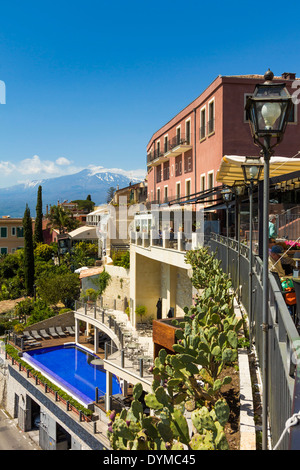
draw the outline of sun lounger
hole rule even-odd
[[[33,339],[39,340],[43,339],[42,338],[38,333],[36,330],[32,330],[31,333],[31,335],[35,338]]]
[[[65,337],[66,335],[62,330],[62,328],[60,327],[56,327],[56,331],[60,337]]]
[[[59,336],[53,327],[50,327],[49,330],[50,335],[54,338],[58,338]]]
[[[41,336],[45,339],[49,339],[51,338],[50,335],[49,336],[45,329],[42,330],[39,331],[39,332]]]
[[[67,333],[69,333],[71,335],[75,335],[75,332],[72,326],[67,326],[66,329]]]
[[[32,336],[31,335],[28,331],[24,331],[23,334],[26,338],[28,340],[32,340],[35,338]]]

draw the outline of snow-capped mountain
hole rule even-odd
[[[5,188],[0,188],[0,216],[23,217],[25,208],[27,203],[30,209],[33,219],[36,213],[37,191],[40,184],[42,188],[43,211],[45,214],[46,205],[57,205],[58,201],[84,199],[86,199],[89,194],[97,206],[106,202],[109,187],[122,188],[128,186],[130,182],[135,183],[143,180],[143,177],[134,176],[134,170],[129,177],[127,172],[118,169],[114,170],[109,170],[102,168],[92,170],[87,168],[75,174],[40,180],[32,181],[28,183],[20,184]]]

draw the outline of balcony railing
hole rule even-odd
[[[153,162],[158,161],[167,161],[168,155],[170,151],[173,155],[177,155],[191,148],[191,133],[185,134],[180,133],[169,140],[164,145],[164,153],[160,150],[156,149],[152,151],[147,154],[147,166]]]
[[[288,310],[282,294],[273,275],[270,272],[267,287],[269,293],[268,314],[268,323],[269,345],[268,356],[269,384],[268,391],[269,417],[272,445],[277,444],[285,428],[287,420],[300,409],[299,396],[296,392],[299,388],[299,373],[295,362],[297,345],[299,344],[299,335]],[[236,240],[230,239],[227,246],[227,238],[213,233],[210,242],[211,249],[222,262],[223,269],[226,270],[227,250],[229,254],[229,264],[228,268],[234,289],[239,292],[240,300],[247,312],[249,308],[249,257],[251,253],[248,246],[241,244]],[[263,295],[263,265],[261,259],[252,252],[253,263],[252,280],[252,320],[250,324],[250,329],[260,365],[264,364],[263,323],[262,313]],[[291,449],[288,432],[279,445],[279,450]],[[299,442],[293,445],[293,449],[300,449]]]
[[[203,234],[199,232],[194,232],[187,234],[183,232],[179,232],[171,233],[167,230],[161,231],[155,230],[151,230],[148,232],[138,232],[132,231],[130,234],[132,244],[145,248],[158,247],[165,248],[181,252],[185,252],[203,245]]]

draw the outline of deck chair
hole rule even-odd
[[[57,334],[61,337],[65,337],[66,335],[63,331],[61,327],[58,326],[57,328],[56,326],[56,330]]]
[[[40,330],[39,332],[42,337],[42,338],[46,339],[50,339],[51,338],[50,335],[49,336],[45,329]]]
[[[59,336],[57,332],[55,331],[54,327],[50,327],[49,330],[50,335],[54,338],[58,338]]]
[[[26,339],[31,340],[35,339],[30,333],[29,331],[24,331],[23,334],[26,338]]]
[[[67,326],[66,328],[66,332],[70,334],[71,335],[75,335],[75,331],[72,326]]]
[[[38,334],[37,330],[33,330],[32,329],[31,334],[34,338],[34,339],[39,340],[40,340],[43,338],[39,335],[41,334]]]

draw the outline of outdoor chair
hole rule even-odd
[[[58,326],[57,328],[56,326],[56,331],[59,336],[62,337],[66,337],[66,334],[65,334],[60,326]]]
[[[49,330],[50,335],[54,338],[58,338],[59,336],[56,332],[54,328],[55,327],[50,327]]]
[[[23,334],[26,338],[28,340],[32,340],[35,338],[28,332],[30,331],[24,331]]]
[[[70,334],[71,335],[75,335],[75,331],[72,326],[67,326],[66,328],[66,332]]]
[[[45,329],[42,330],[39,331],[39,332],[42,337],[42,338],[47,339],[51,339],[50,334],[49,336]]]
[[[31,335],[35,338],[33,339],[39,340],[43,339],[42,338],[38,333],[36,330],[32,330],[31,333]]]

